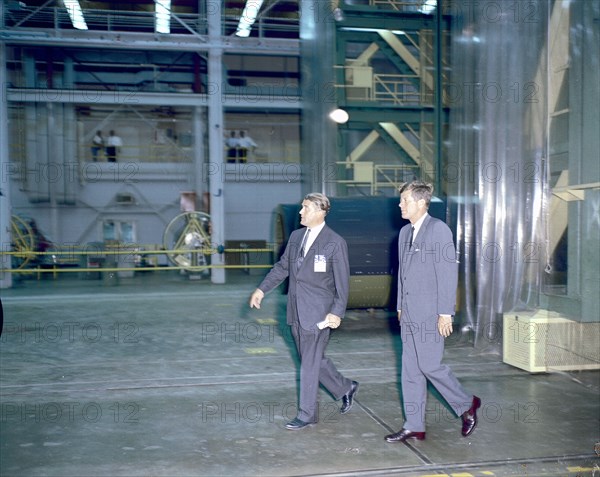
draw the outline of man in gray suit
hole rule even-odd
[[[462,435],[466,437],[471,434],[477,423],[477,410],[482,403],[478,397],[467,393],[447,365],[442,364],[444,348],[444,339],[452,333],[452,317],[455,310],[458,269],[452,232],[444,222],[429,215],[427,211],[433,194],[432,184],[416,181],[405,185],[400,189],[402,217],[411,222],[401,229],[399,236],[398,307],[398,319],[401,327],[402,349],[402,389],[405,423],[399,432],[385,436],[387,442],[403,442],[409,439],[425,440],[425,420],[427,389],[427,379],[433,384],[457,415],[462,417]]]
[[[259,308],[265,295],[289,277],[287,309],[287,323],[291,328],[300,359],[300,397],[297,416],[285,425],[287,429],[298,430],[318,422],[318,390],[320,382],[337,400],[342,399],[341,413],[345,414],[351,408],[358,389],[358,383],[342,376],[331,361],[324,354],[329,340],[330,330],[338,327],[345,313],[349,289],[349,269],[347,245],[344,239],[325,224],[325,217],[330,208],[330,202],[324,194],[311,193],[304,198],[300,212],[302,228],[292,232],[283,255],[250,297],[249,306]]]

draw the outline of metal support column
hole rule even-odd
[[[53,158],[62,157],[62,127],[60,127],[60,121],[57,121],[57,109],[61,106],[53,103],[46,103],[47,119],[47,144],[45,145],[49,153],[46,158],[46,162],[41,170],[50,170],[51,168],[58,167],[56,162],[53,162]],[[51,181],[46,178],[40,182],[48,182],[48,187],[50,203],[50,224],[51,236],[55,238],[60,238],[58,206],[57,199],[57,186],[56,181]]]
[[[207,132],[203,121],[204,108],[200,106],[193,107],[192,120],[192,129],[194,141],[193,154],[194,176],[194,189],[199,200],[201,200],[208,184],[208,176],[207,174],[210,170],[209,165],[205,159],[206,133]]]
[[[8,130],[6,90],[7,85],[6,62],[6,47],[4,43],[0,41],[0,119],[0,159],[0,243],[3,251],[10,251],[11,247],[11,211],[10,186],[11,164],[9,163],[8,144]],[[0,288],[10,288],[12,285],[12,273],[0,272]],[[11,267],[11,256],[7,255],[0,255],[0,268],[9,270]]]
[[[435,82],[434,92],[435,110],[435,128],[434,132],[435,136],[435,192],[437,196],[442,196],[442,179],[443,141],[443,105],[442,101],[443,95],[443,65],[442,60],[443,56],[442,47],[442,34],[443,30],[442,25],[443,0],[438,0],[435,15],[435,37],[434,60]]]
[[[338,157],[336,148],[337,126],[328,116],[337,106],[334,99],[334,71],[332,67],[335,49],[335,26],[328,21],[320,21],[331,17],[331,8],[329,2],[310,0],[302,0],[301,11],[312,13],[301,16],[301,29],[307,33],[301,47],[302,59],[302,74],[303,108],[302,121],[303,137],[301,153],[301,163],[303,172],[302,195],[316,190],[331,196],[337,196],[337,185],[334,179],[335,165]]]
[[[221,100],[222,74],[222,60],[223,52],[222,48],[212,48],[208,54],[208,137],[210,170],[216,170],[220,173],[212,173],[209,177],[210,210],[212,230],[212,239],[214,247],[224,246],[225,240],[224,234],[225,226],[224,193],[224,174],[220,174],[223,164],[223,105]],[[222,19],[220,2],[215,2],[208,13],[209,37],[211,44],[218,45],[221,41],[221,25]],[[219,284],[225,283],[225,269],[218,267],[224,265],[224,253],[213,253],[211,264],[217,267],[212,269],[211,276],[212,283]]]

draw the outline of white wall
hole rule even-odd
[[[169,222],[180,213],[180,192],[194,190],[195,178],[191,164],[86,163],[79,173],[68,178],[75,181],[75,203],[70,205],[48,202],[30,203],[28,192],[20,188],[19,173],[15,171],[12,175],[12,203],[13,213],[33,218],[42,232],[58,245],[84,246],[89,242],[102,241],[102,223],[107,220],[124,221],[134,221],[137,233],[136,244],[162,244],[164,231]],[[249,164],[207,164],[202,171],[202,184],[208,185],[209,180],[219,181],[225,196],[225,240],[259,240],[272,241],[272,214],[278,204],[300,202],[300,165],[295,163],[277,164]],[[129,205],[116,203],[117,194],[128,194],[134,198],[134,203]],[[197,210],[203,210],[202,191],[198,191]],[[48,180],[41,171],[38,175],[38,180]]]

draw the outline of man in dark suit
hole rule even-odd
[[[325,354],[331,330],[338,327],[345,313],[349,289],[349,269],[347,245],[344,239],[325,224],[325,217],[330,208],[330,202],[324,194],[311,193],[304,198],[300,212],[302,228],[292,232],[282,257],[274,266],[251,296],[249,306],[259,308],[265,295],[289,277],[287,312],[287,323],[291,328],[300,359],[300,397],[297,416],[285,425],[287,429],[298,430],[318,422],[318,390],[320,382],[336,399],[342,399],[341,413],[345,414],[351,408],[358,389],[358,382],[345,378]]]
[[[400,189],[402,217],[411,222],[401,229],[399,236],[398,307],[398,319],[401,327],[402,349],[402,373],[401,378],[405,424],[399,432],[385,436],[387,442],[403,442],[409,439],[425,440],[425,420],[427,389],[427,379],[436,388],[458,416],[462,416],[462,435],[466,437],[471,434],[477,423],[477,411],[482,401],[476,396],[467,393],[447,365],[442,364],[444,348],[444,339],[452,333],[452,317],[455,310],[458,269],[452,232],[444,222],[427,214],[433,191],[431,184],[416,181],[405,185]]]

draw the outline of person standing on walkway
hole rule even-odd
[[[99,152],[104,149],[104,139],[101,131],[97,131],[94,136],[92,140],[91,150],[92,158],[93,162],[97,162],[98,158]]]
[[[433,385],[462,420],[462,435],[466,437],[472,433],[477,424],[477,409],[482,405],[479,397],[467,393],[447,365],[443,364],[444,340],[453,332],[452,318],[455,310],[458,270],[452,232],[444,222],[429,215],[428,210],[433,193],[433,185],[419,181],[414,181],[403,186],[400,191],[402,217],[410,222],[400,230],[398,243],[399,257],[397,311],[401,329],[402,347],[402,369],[401,373],[402,393],[405,420],[403,428],[398,432],[385,436],[386,442],[403,442],[409,439],[424,440],[426,435],[425,426],[427,380]]]
[[[246,135],[244,131],[240,131],[240,136],[238,140],[239,147],[238,150],[238,159],[240,163],[247,163],[248,151],[250,150],[253,152],[257,146],[257,145],[252,138]]]
[[[108,162],[117,162],[117,158],[121,148],[123,145],[122,139],[118,136],[117,136],[113,130],[111,130],[107,139],[107,143],[106,152]]]
[[[227,163],[235,163],[238,157],[239,139],[236,135],[236,131],[231,131],[229,136],[225,142],[227,150]]]
[[[343,376],[325,354],[331,330],[339,327],[346,310],[349,290],[349,268],[347,244],[344,239],[325,224],[325,217],[330,209],[330,200],[322,193],[310,193],[304,198],[300,212],[302,227],[291,234],[283,255],[252,294],[249,303],[250,307],[260,308],[262,299],[268,293],[289,277],[289,285],[287,305],[287,322],[291,329],[300,359],[300,397],[297,416],[285,425],[287,429],[298,430],[318,422],[318,391],[320,382],[336,400],[342,399],[340,413],[345,414],[351,409],[359,384]]]

